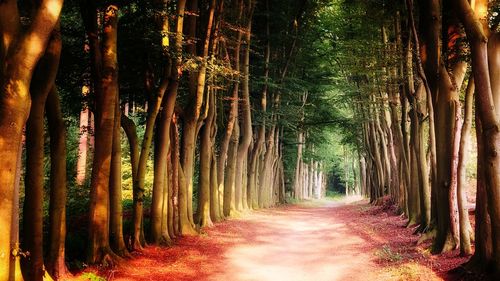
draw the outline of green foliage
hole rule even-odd
[[[339,193],[336,191],[327,190],[326,193],[326,198],[332,200],[338,200],[344,197],[344,195]]]
[[[82,274],[79,279],[87,281],[106,281],[106,278],[100,276],[92,272],[87,272],[83,274]]]

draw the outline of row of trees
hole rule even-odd
[[[105,1],[83,0],[79,3],[67,2],[61,15],[63,0],[38,0],[29,5],[12,0],[0,1],[1,66],[0,127],[0,280],[28,280],[59,279],[68,274],[65,249],[68,188],[88,189],[89,195],[86,262],[90,263],[115,264],[130,256],[130,251],[140,250],[148,244],[170,245],[177,236],[197,234],[199,229],[246,210],[271,207],[285,202],[286,195],[299,199],[322,197],[327,181],[324,148],[313,146],[322,140],[307,136],[322,130],[306,123],[314,117],[321,119],[328,110],[325,104],[320,111],[314,105],[321,97],[307,98],[313,79],[302,75],[307,63],[305,31],[313,26],[308,20],[323,3],[297,0],[283,2],[244,0],[199,0]],[[130,229],[124,229],[122,190],[124,159],[130,164],[133,186],[133,210]],[[67,151],[66,126],[69,120],[80,119],[78,165],[65,161],[75,150]],[[147,184],[151,161],[153,165],[153,181]],[[24,134],[26,158],[22,158]],[[48,203],[48,215],[44,216],[44,206]],[[19,205],[20,196],[23,203],[21,216]]]
[[[500,172],[498,151],[500,143],[498,137],[499,108],[497,83],[498,53],[497,43],[498,9],[496,1],[479,0],[435,1],[420,1],[416,4],[409,0],[386,6],[379,1],[344,1],[344,7],[338,10],[342,18],[351,18],[338,35],[342,41],[337,47],[340,54],[350,47],[356,57],[338,57],[338,64],[345,68],[345,78],[351,86],[349,93],[359,130],[354,142],[354,149],[359,155],[359,171],[360,191],[375,203],[380,203],[387,194],[408,218],[408,226],[418,225],[417,232],[423,234],[421,240],[433,238],[433,252],[441,253],[460,248],[461,255],[472,255],[473,242],[476,249],[469,265],[485,267],[498,272],[500,266],[499,233],[500,235],[498,180]],[[475,214],[475,231],[471,226],[466,192],[469,184],[466,173],[466,165],[470,160],[472,127],[477,137],[477,190]],[[369,51],[363,45],[372,47]]]

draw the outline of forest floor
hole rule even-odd
[[[414,229],[404,227],[405,220],[394,213],[390,206],[372,206],[359,198],[350,197],[339,200],[310,201],[299,205],[292,205],[242,214],[240,218],[227,220],[211,228],[207,229],[200,236],[179,238],[174,247],[148,247],[142,252],[133,254],[134,258],[117,267],[109,269],[90,268],[86,270],[83,280],[96,274],[110,280],[120,281],[129,280],[173,280],[254,281],[277,280],[289,281],[310,280],[314,281],[339,280],[458,280],[456,276],[451,275],[447,272],[463,263],[468,259],[460,257],[456,251],[445,255],[436,256],[430,254],[429,242],[416,247],[417,236],[413,234]]]

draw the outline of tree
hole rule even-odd
[[[0,166],[2,170],[2,176],[0,182],[0,197],[2,201],[2,208],[0,212],[0,223],[2,227],[0,235],[0,280],[9,280],[10,269],[11,237],[14,195],[17,163],[23,128],[28,116],[31,100],[29,94],[29,88],[34,70],[39,60],[43,54],[51,33],[58,20],[63,0],[47,0],[39,2],[38,8],[34,11],[32,21],[25,32],[21,32],[19,13],[16,1],[4,1],[0,2],[1,28],[2,39],[0,50],[2,66],[0,74],[1,93],[0,104],[0,127],[2,142],[0,142]]]

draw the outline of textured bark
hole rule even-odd
[[[169,64],[169,59],[165,58],[167,62],[164,73],[156,92],[148,107],[148,115],[146,121],[146,126],[141,148],[141,152],[139,158],[136,178],[133,179],[134,206],[133,213],[133,236],[132,249],[142,249],[143,245],[141,237],[143,236],[143,206],[145,186],[144,186],[147,164],[150,152],[154,129],[154,125],[161,107],[165,103],[164,96],[167,92],[167,98],[175,104],[175,100],[177,95],[179,65],[182,58],[178,56],[171,67]],[[175,53],[181,53],[183,40],[182,34],[184,19],[185,0],[180,0],[177,4],[177,15],[175,34],[175,43],[173,48]],[[162,19],[162,36],[162,48],[169,48],[169,41],[166,35],[170,31],[167,17]],[[169,1],[165,0],[159,1],[162,8],[165,8]]]
[[[491,265],[494,270],[500,272],[500,191],[497,186],[500,186],[500,157],[498,154],[498,150],[500,143],[499,109],[495,107],[495,97],[499,92],[493,92],[492,85],[496,84],[495,81],[498,77],[490,77],[490,71],[488,63],[488,54],[487,37],[486,32],[488,28],[487,24],[484,25],[478,20],[486,16],[482,14],[476,14],[471,8],[468,2],[464,0],[456,0],[456,11],[465,28],[471,49],[472,66],[476,88],[476,103],[482,127],[482,140],[484,176],[484,185],[487,196],[487,206],[491,222],[492,254],[492,260]],[[476,204],[486,204],[483,201]],[[482,221],[477,224],[485,223]]]
[[[267,105],[267,95],[269,86],[270,58],[271,53],[270,38],[269,2],[269,0],[266,0],[265,4],[266,6],[266,39],[264,59],[265,66],[263,75],[264,77],[264,84],[260,95],[260,103],[261,111],[263,116],[260,124],[258,127],[257,136],[250,155],[249,157],[247,186],[248,190],[248,206],[254,209],[258,208],[258,196],[256,180],[257,182],[257,162],[262,153],[265,140],[266,119]],[[294,179],[294,183],[296,182],[297,174],[297,165],[296,168],[296,174]],[[294,197],[296,188],[294,184],[293,189]]]
[[[228,151],[231,144],[231,141],[238,115],[238,104],[240,84],[240,80],[238,76],[233,77],[234,81],[232,89],[230,108],[227,123],[225,126],[225,132],[221,144],[219,153],[217,178],[219,182],[219,190],[221,194],[221,205],[222,207],[226,206],[225,200],[227,192],[225,186],[227,176],[225,174],[229,161],[228,157],[229,155]],[[234,60],[232,68],[234,70],[240,70],[240,54],[243,32],[238,32],[233,54]],[[223,211],[224,216],[227,211]]]
[[[209,227],[213,225],[210,214],[211,206],[210,208],[211,198],[211,169],[213,149],[212,137],[213,131],[213,125],[215,117],[215,98],[213,89],[208,91],[209,98],[208,102],[209,110],[206,120],[201,132],[200,157],[200,168],[198,185],[198,195],[197,224],[201,227]]]
[[[218,222],[222,220],[222,213],[219,211],[221,210],[220,205],[220,196],[218,186],[217,171],[218,173],[217,164],[217,160],[215,156],[215,152],[213,150],[212,155],[211,171],[210,194],[210,215],[212,222]]]
[[[237,149],[239,136],[239,128],[237,122],[231,136],[231,141],[228,153],[228,161],[225,175],[224,184],[223,213],[225,217],[230,216],[234,209],[234,188],[236,156]]]
[[[419,122],[420,121],[416,109],[415,99],[411,99],[409,104],[412,104],[415,109],[410,111],[410,121],[411,119],[410,128],[410,169],[411,173],[410,184],[408,187],[408,202],[407,200],[408,208],[408,226],[411,226],[418,222],[420,217],[420,188],[419,190],[421,180],[419,172],[418,151],[419,147],[419,129],[421,125]],[[422,96],[423,88],[421,84],[417,89],[417,96]]]
[[[12,225],[14,214],[18,214],[15,202],[15,186],[17,175],[16,170],[18,162],[22,137],[22,130],[28,117],[31,100],[29,94],[29,89],[33,72],[38,61],[43,54],[50,35],[58,19],[63,0],[51,0],[41,1],[38,9],[34,13],[31,24],[27,27],[25,32],[20,33],[20,21],[17,6],[17,1],[10,0],[0,2],[0,32],[1,36],[0,47],[1,76],[0,83],[0,136],[1,140],[0,145],[0,201],[1,205],[0,212],[0,273],[0,280],[9,280],[11,259],[11,231],[18,227]]]
[[[270,130],[266,140],[266,152],[262,164],[263,164],[260,176],[259,185],[259,208],[267,208],[272,205],[270,196],[269,191],[272,190],[272,182],[271,180],[273,168],[272,170],[273,163],[275,127],[274,125]],[[303,186],[304,190],[301,192],[304,192],[308,185],[304,184]]]
[[[87,262],[92,263],[108,263],[113,264],[121,259],[110,249],[109,238],[109,182],[111,170],[111,165],[115,110],[118,92],[117,48],[117,25],[118,7],[111,5],[106,8],[105,14],[102,53],[102,61],[98,61],[100,51],[96,48],[91,51],[96,62],[94,73],[95,77],[94,83],[99,84],[96,90],[96,120],[95,149],[92,173],[90,193],[89,234],[87,258]]]
[[[206,74],[202,72],[203,65],[199,71],[189,71],[188,76],[189,84],[188,82],[189,101],[184,111],[182,133],[182,140],[181,159],[182,167],[187,185],[187,199],[188,217],[190,222],[194,224],[193,215],[193,208],[192,204],[193,198],[193,189],[194,161],[198,128],[198,122],[200,117],[203,100],[204,85],[205,80],[201,79],[202,85],[199,85],[200,80],[197,79]],[[189,38],[197,38],[197,18],[199,14],[198,7],[198,0],[192,0],[187,2],[186,7],[188,11],[184,28],[185,35]],[[190,40],[186,45],[185,49],[187,54],[191,56],[197,56],[196,44],[194,40]]]
[[[65,263],[66,221],[66,201],[67,194],[66,161],[67,152],[66,149],[66,130],[61,109],[59,97],[54,86],[49,94],[46,104],[46,111],[50,141],[50,155],[51,159],[50,178],[50,193],[49,216],[49,240],[46,266],[47,270],[54,279],[64,279],[69,273]]]
[[[459,160],[457,170],[457,191],[459,218],[460,244],[460,249],[461,255],[467,256],[472,254],[471,241],[471,234],[473,234],[469,218],[469,214],[467,204],[468,203],[466,193],[467,184],[466,169],[466,165],[468,157],[470,138],[470,131],[472,126],[474,87],[474,78],[470,76],[467,88],[465,100],[464,120],[461,132],[460,141]]]
[[[10,264],[9,281],[24,281],[23,276],[21,270],[21,253],[19,237],[19,210],[20,184],[22,173],[22,153],[25,142],[23,134],[23,140],[20,144],[19,149],[18,160],[16,170],[16,179],[14,188],[13,209],[12,223],[11,234],[11,242],[12,256],[10,259]]]
[[[477,186],[476,201],[475,218],[476,222],[482,222],[476,225],[475,230],[475,250],[473,258],[470,260],[483,267],[487,267],[490,263],[492,259],[492,247],[491,224],[491,220],[488,211],[488,203],[485,184],[484,159],[484,155],[482,131],[482,126],[478,111],[476,110],[475,114],[477,145],[478,154],[477,163]],[[476,109],[477,107],[477,99],[476,101]]]
[[[113,134],[113,138],[111,163],[109,183],[110,195],[110,241],[111,249],[120,256],[125,257],[129,255],[128,251],[125,244],[123,234],[122,189],[121,149],[121,113],[119,101],[119,95],[116,96],[115,110]]]
[[[133,178],[137,177],[137,172],[139,160],[139,142],[135,123],[129,118],[123,114],[121,116],[121,125],[127,137],[129,143],[130,153],[130,160],[132,168],[132,176]]]
[[[178,130],[176,122],[177,116],[173,115],[170,133],[171,143],[171,158],[172,176],[171,180],[172,192],[172,203],[174,211],[173,225],[174,231],[176,236],[181,235],[181,222],[180,218],[181,214],[181,211],[179,207],[179,163],[180,163]]]
[[[192,96],[191,102],[196,104],[188,105],[190,117],[185,120],[190,120],[197,130],[201,123],[202,119],[205,119],[205,125],[203,129],[201,142],[200,155],[200,175],[198,183],[198,201],[197,222],[202,227],[211,226],[212,224],[210,217],[210,174],[212,147],[211,140],[213,120],[215,116],[215,104],[212,97],[213,93],[209,89],[205,101],[208,112],[201,118],[200,111],[205,93],[206,76],[210,43],[211,39],[216,5],[216,0],[211,0],[208,12],[208,17],[206,27],[206,32],[204,36],[203,47],[201,55],[202,61],[196,76],[196,83],[194,88],[195,92]],[[196,143],[197,134],[195,134],[193,141]],[[191,189],[189,195],[192,198]],[[198,1],[191,1],[193,4]],[[194,159],[194,149],[192,156]],[[184,170],[189,170],[186,166]],[[192,203],[192,199],[188,203]]]
[[[412,114],[416,114],[414,122],[417,127],[417,131],[415,137],[414,144],[416,152],[419,182],[420,206],[420,221],[419,219],[420,226],[419,228],[420,232],[427,232],[431,225],[431,182],[429,182],[429,173],[426,148],[426,131],[424,117],[428,112],[424,101],[428,98],[423,90],[423,87],[419,87],[421,91],[417,91],[415,95],[415,101],[416,105],[414,104],[416,111]]]
[[[25,273],[27,279],[32,280],[43,280],[45,273],[44,263],[43,236],[44,164],[44,122],[45,104],[50,91],[53,88],[59,64],[61,48],[61,41],[58,24],[54,29],[47,45],[44,56],[39,61],[32,78],[30,90],[31,94],[32,102],[30,113],[26,126],[26,163],[25,186],[25,197],[23,213],[23,234],[25,249],[30,252],[30,259],[25,261]]]
[[[166,216],[163,216],[163,211],[165,207],[168,208],[165,204],[165,192],[168,198],[168,187],[166,179],[167,173],[167,167],[168,153],[170,145],[170,127],[171,119],[167,117],[167,113],[162,111],[159,121],[157,125],[155,145],[154,174],[150,221],[150,231],[151,241],[154,245],[163,244],[170,244],[171,240],[168,234],[164,235],[162,233],[162,226],[167,218]]]
[[[248,157],[248,151],[253,139],[250,98],[249,79],[250,50],[253,12],[255,3],[254,1],[249,1],[251,6],[247,8],[248,10],[246,31],[244,41],[245,44],[242,69],[241,73],[242,75],[242,86],[241,115],[242,120],[240,130],[241,141],[239,143],[236,159],[235,192],[235,207],[238,211],[249,208],[246,201],[247,185],[243,184],[247,177],[247,173],[243,173],[244,167],[244,161],[246,161]]]
[[[12,225],[15,206],[14,202],[15,196],[16,169],[20,153],[19,149],[22,137],[22,130],[28,117],[31,101],[29,94],[29,89],[34,69],[44,52],[51,33],[58,20],[63,0],[50,0],[40,1],[38,9],[33,14],[31,24],[21,33],[19,13],[17,7],[17,1],[10,0],[0,2],[0,32],[1,36],[0,47],[1,76],[0,83],[0,136],[1,140],[0,145],[0,205],[0,223],[1,227],[0,234],[0,280],[8,280],[10,273],[11,241],[11,230],[17,228]]]

